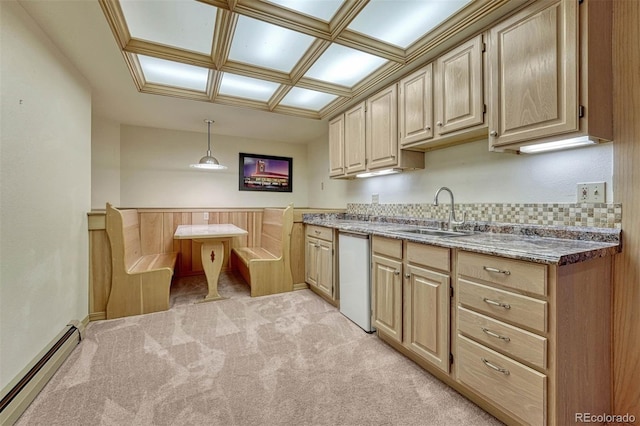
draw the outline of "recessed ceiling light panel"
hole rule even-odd
[[[404,0],[400,1],[378,0],[371,0],[367,5],[349,25],[349,29],[402,48],[406,48],[447,19],[472,0]]]
[[[138,55],[138,59],[146,81],[152,83],[205,92],[207,84],[209,69],[180,63],[142,55]]]
[[[336,44],[332,44],[321,56],[308,71],[304,76],[307,77],[351,88],[367,76],[384,64],[387,60],[367,53]]]
[[[229,54],[229,59],[235,61],[289,73],[314,41],[313,37],[244,16],[239,16]]]
[[[135,38],[206,54],[210,54],[212,49],[212,43],[217,9],[206,4],[194,1],[155,1],[121,0],[120,4],[131,36]]]
[[[316,91],[302,88],[294,87],[288,93],[280,103],[283,105],[318,111],[338,97],[335,95]]]
[[[219,94],[241,98],[258,100],[259,101],[266,102],[270,99],[277,89],[280,86],[276,83],[228,73],[224,73],[220,83]]]
[[[270,0],[270,2],[312,17],[317,18],[326,22],[330,21],[340,7],[345,2],[342,0],[308,0],[304,1],[298,0]]]

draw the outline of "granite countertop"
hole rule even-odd
[[[534,225],[499,224],[480,222],[468,222],[461,229],[474,233],[469,235],[453,236],[437,236],[406,233],[401,231],[416,228],[440,228],[444,223],[437,221],[406,218],[373,218],[342,214],[306,214],[302,217],[304,223],[334,228],[343,231],[349,231],[381,236],[486,254],[540,263],[563,265],[576,263],[595,258],[615,255],[621,251],[621,230],[604,228],[570,227],[549,227]]]

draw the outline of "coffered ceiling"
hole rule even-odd
[[[176,97],[320,119],[330,116],[381,83],[396,78],[408,69],[424,63],[445,47],[447,41],[462,37],[469,28],[493,16],[509,0],[164,0],[100,0],[100,4],[139,92]]]

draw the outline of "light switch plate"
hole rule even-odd
[[[373,194],[372,195],[372,204],[379,204],[379,194],[375,193]]]
[[[605,182],[593,182],[589,183],[577,183],[577,201],[585,203],[604,203],[606,193]]]

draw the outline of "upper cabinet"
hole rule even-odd
[[[361,172],[381,170],[389,167],[424,168],[424,158],[411,157],[411,153],[487,138],[491,151],[524,152],[525,146],[586,136],[595,142],[612,140],[612,57],[611,52],[612,2],[593,0],[539,0],[534,1],[470,39],[435,58],[431,62],[352,108],[331,122],[330,139],[331,177],[352,177]]]
[[[344,146],[345,168],[345,174],[352,174],[364,171],[366,168],[366,151],[365,128],[365,102],[362,102],[351,109],[344,114],[345,129],[344,130]]]
[[[329,149],[330,153],[330,177],[339,176],[345,173],[344,145],[344,132],[345,126],[344,113],[329,122],[329,137],[330,145]]]
[[[408,146],[429,139],[433,138],[434,133],[433,108],[433,64],[429,64],[400,81],[399,110],[400,132],[400,142],[403,147]]]
[[[441,56],[434,62],[401,80],[399,101],[400,117],[400,141],[402,148],[421,149],[431,149],[464,140],[470,141],[487,135],[487,129],[484,114],[485,110],[484,95],[484,65],[483,56],[484,48],[483,35],[478,35]]]
[[[397,85],[395,84],[377,93],[330,121],[329,143],[330,147],[330,161],[331,177],[351,178],[360,173],[377,171],[396,168],[424,168],[424,153],[401,150],[398,141]],[[343,157],[344,165],[340,164]]]
[[[490,29],[488,54],[490,87],[489,106],[489,145],[492,150],[517,150],[524,145],[582,136],[603,140],[612,140],[612,123],[611,14],[611,1],[574,1],[550,0],[536,2]]]
[[[435,94],[436,135],[441,137],[457,131],[463,130],[478,126],[484,129],[486,126],[484,122],[483,57],[484,45],[481,34],[437,59],[435,70]]]
[[[398,145],[397,118],[397,85],[393,85],[367,99],[366,120],[366,129],[365,133],[366,147],[368,154],[368,169],[374,169],[385,167],[392,167],[398,164]]]

